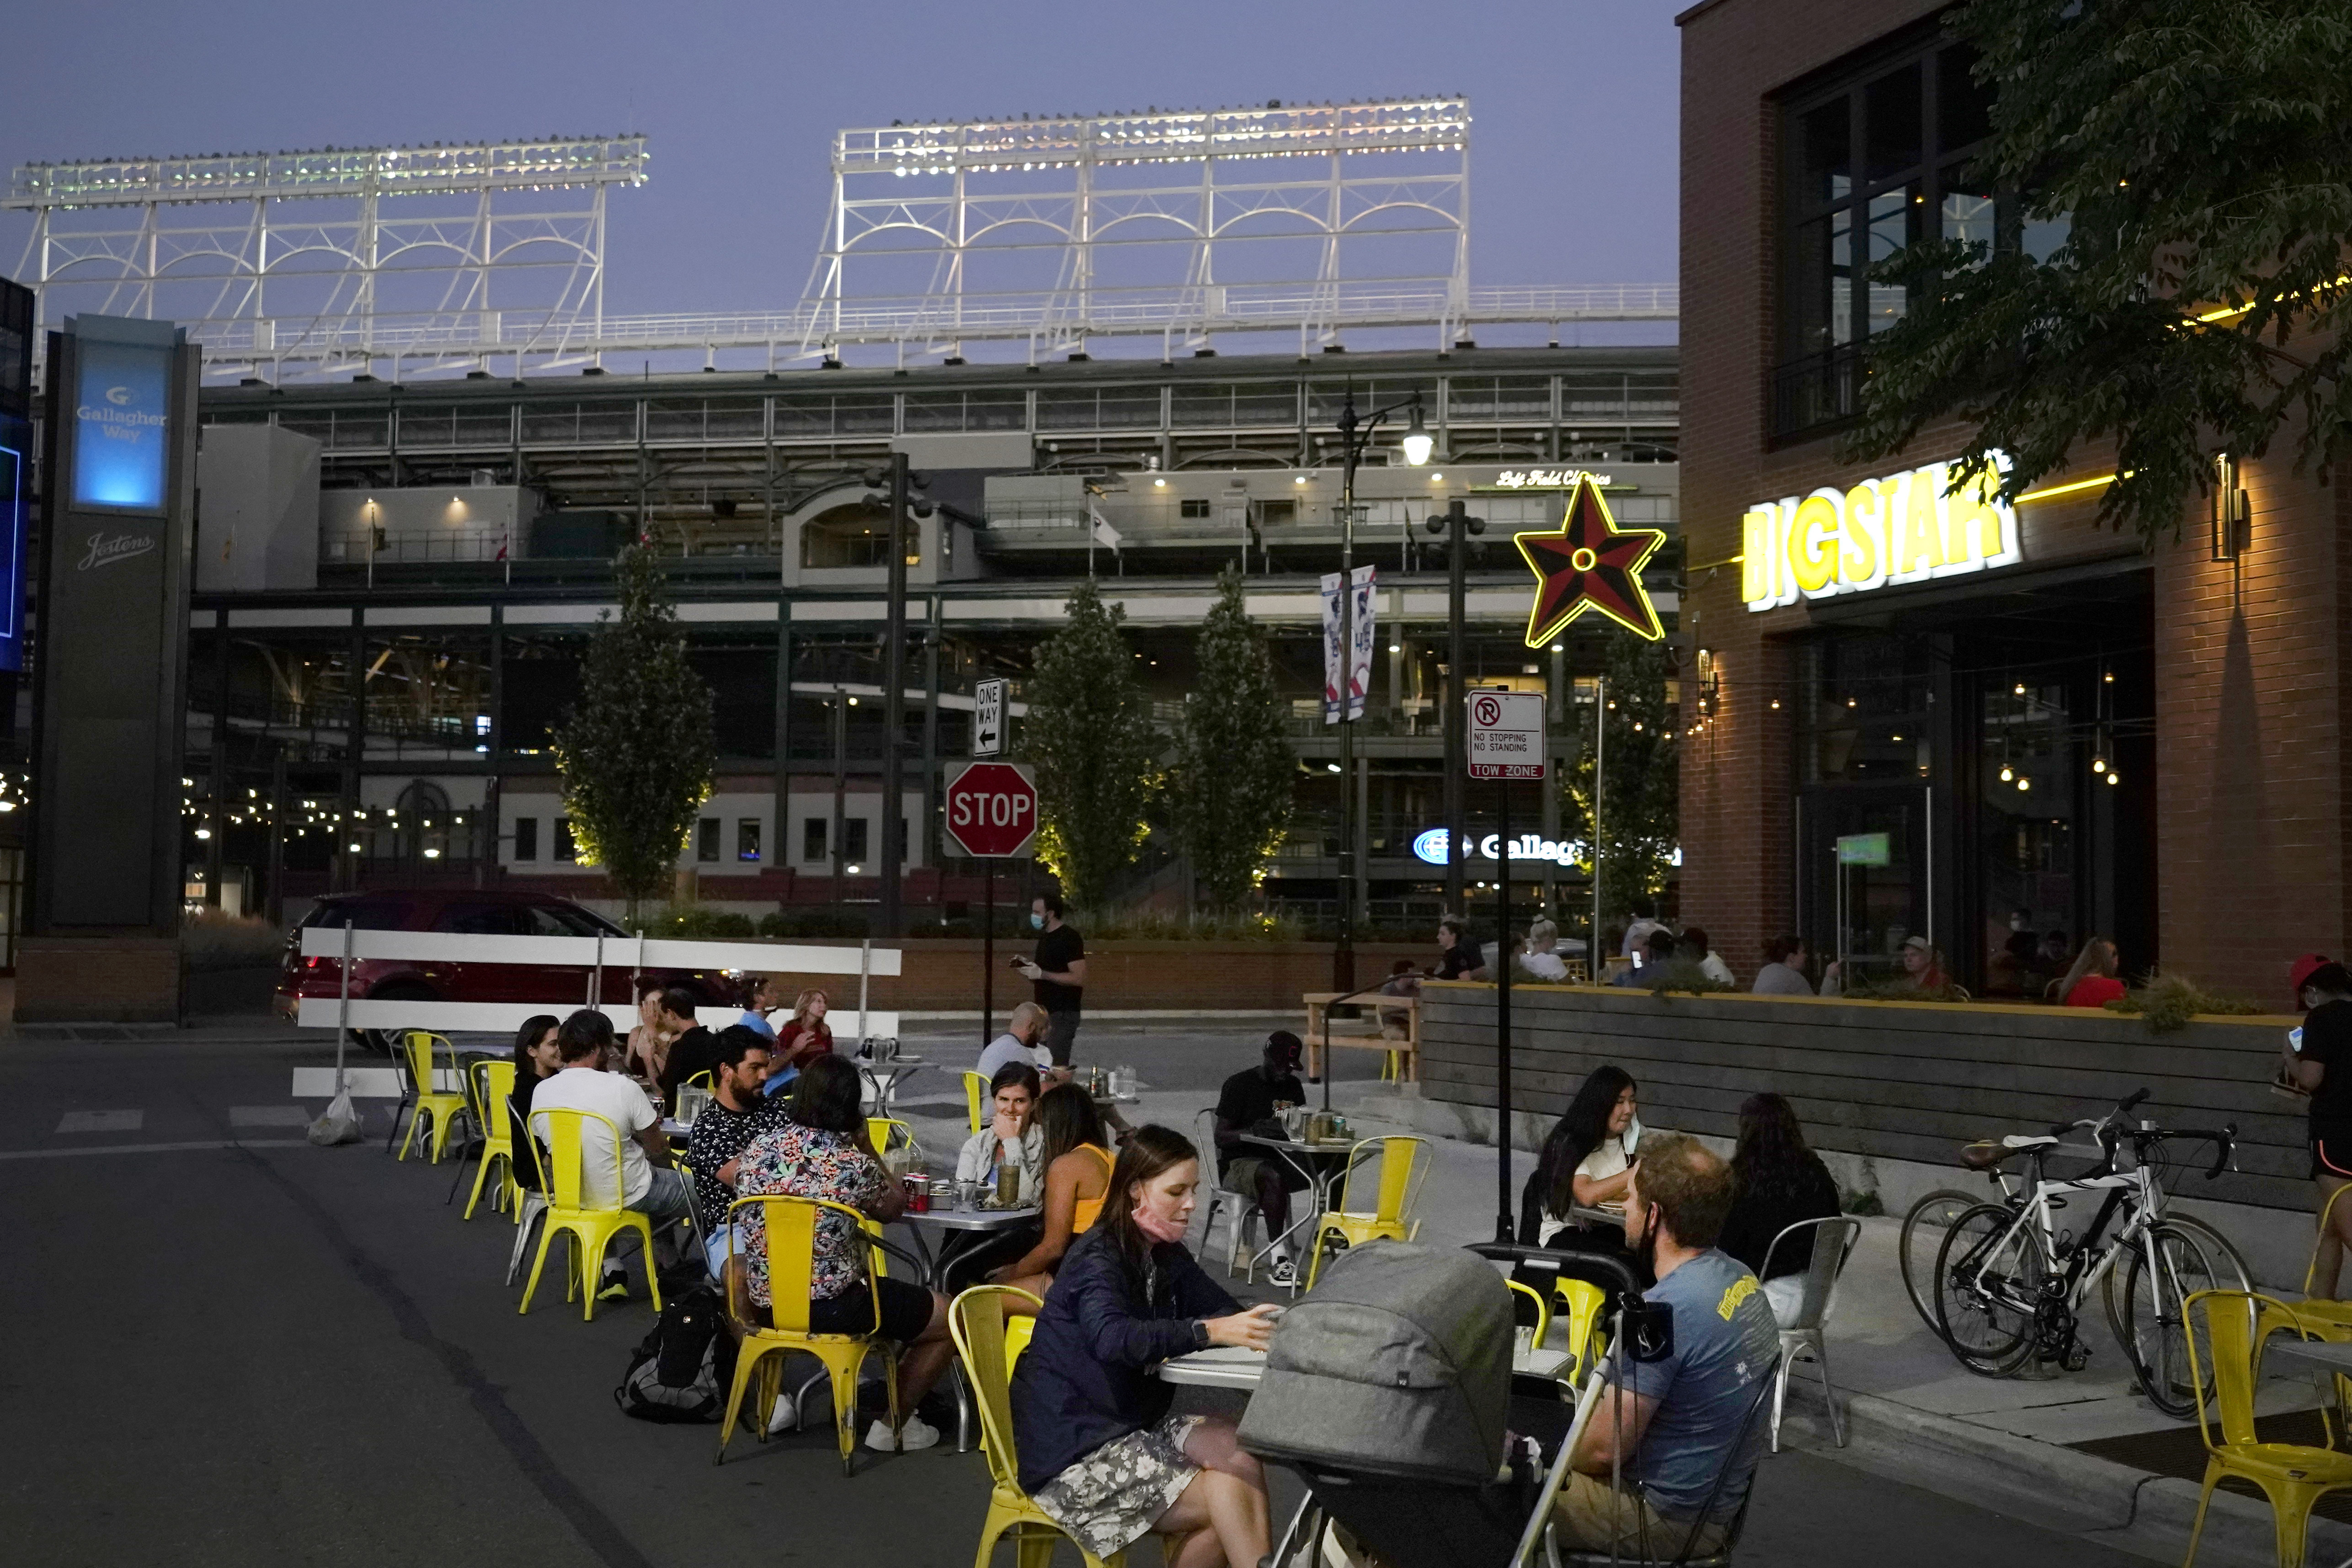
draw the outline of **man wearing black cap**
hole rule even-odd
[[[1297,1074],[1304,1050],[1299,1037],[1288,1031],[1276,1030],[1266,1038],[1260,1065],[1234,1075],[1223,1083],[1215,1113],[1219,1185],[1225,1190],[1254,1196],[1271,1239],[1272,1283],[1287,1286],[1296,1280],[1296,1264],[1286,1236],[1290,1225],[1288,1194],[1308,1186],[1306,1176],[1272,1152],[1241,1142],[1241,1136],[1276,1121],[1279,1108],[1305,1104],[1305,1090]]]
[[[2310,1096],[2308,1133],[2317,1205],[2329,1222],[2315,1244],[2309,1294],[2315,1299],[2336,1299],[2337,1278],[2346,1248],[2352,1246],[2352,1199],[2329,1205],[2336,1192],[2352,1183],[2352,974],[2342,963],[2309,955],[2296,963],[2294,980],[2299,1004],[2306,1010],[2303,1026],[2291,1033],[2286,1051],[2288,1078]]]

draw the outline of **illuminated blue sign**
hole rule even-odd
[[[80,342],[71,497],[75,507],[161,513],[164,510],[167,469],[167,401],[173,356],[171,349],[85,339]]]
[[[1433,865],[1444,865],[1447,860],[1449,833],[1444,827],[1426,829],[1412,839],[1412,851],[1419,858]]]
[[[1585,853],[1581,842],[1548,839],[1535,833],[1515,836],[1510,848],[1514,859],[1523,861],[1549,861],[1566,867],[1578,863]],[[1434,827],[1422,831],[1412,841],[1412,851],[1419,859],[1433,865],[1446,865],[1449,836],[1444,827]],[[1500,836],[1489,833],[1467,850],[1463,858],[1480,857],[1489,859],[1499,859]]]
[[[26,498],[24,493],[26,460],[20,449],[0,445],[0,670],[17,671],[22,669],[22,582],[25,553]],[[21,439],[26,427],[20,421],[0,417],[0,439]]]

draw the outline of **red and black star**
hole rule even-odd
[[[1653,641],[1663,638],[1663,628],[1640,577],[1643,564],[1664,544],[1666,535],[1656,530],[1618,530],[1600,491],[1590,476],[1582,476],[1570,498],[1561,527],[1551,532],[1517,534],[1517,547],[1539,582],[1525,639],[1529,647],[1545,646],[1586,609],[1596,610],[1641,637]]]

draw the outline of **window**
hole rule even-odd
[[[433,927],[436,931],[473,935],[517,935],[526,933],[522,910],[516,906],[504,904],[455,904],[444,908],[436,918]]]
[[[554,858],[558,862],[577,862],[577,848],[571,820],[567,817],[559,816],[554,819],[553,834]]]
[[[1854,415],[1868,340],[1904,320],[1910,303],[1905,286],[1872,280],[1868,271],[1918,239],[1940,237],[1990,247],[2000,239],[1995,195],[1970,163],[1989,131],[1990,97],[1971,78],[1972,50],[1931,35],[1882,51],[1828,83],[1792,95],[1783,108],[1779,348],[1773,386],[1772,429],[1777,437],[1803,436],[1841,423]]]
[[[1203,498],[1186,498],[1180,500],[1180,517],[1187,519],[1206,519],[1212,515],[1212,501]]]
[[[869,850],[869,822],[862,817],[845,818],[844,826],[845,857],[851,862],[861,862],[867,858]]]
[[[736,843],[736,852],[739,862],[758,863],[761,855],[761,821],[757,818],[739,818]]]
[[[802,565],[810,568],[862,568],[887,566],[890,515],[887,504],[858,500],[832,508],[801,524]],[[920,529],[910,520],[905,534],[908,565],[919,564]]]
[[[820,817],[810,817],[803,821],[803,840],[802,859],[805,863],[824,862],[828,857],[827,841],[829,825],[827,819]]]
[[[539,819],[535,817],[520,817],[515,820],[513,837],[513,858],[519,862],[538,860],[539,855]]]
[[[698,863],[714,863],[719,860],[721,820],[716,817],[698,818],[696,834],[696,858]]]
[[[1290,525],[1297,521],[1297,504],[1294,499],[1255,500],[1250,503],[1255,522],[1261,527]]]

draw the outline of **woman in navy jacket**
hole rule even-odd
[[[1146,1126],[1132,1135],[1115,1165],[1099,1223],[1066,1253],[1010,1387],[1022,1485],[1034,1501],[1097,1558],[1122,1550],[1147,1532],[1160,1533],[1169,1568],[1253,1568],[1270,1549],[1266,1488],[1259,1463],[1236,1446],[1234,1423],[1222,1417],[1169,1415],[1173,1390],[1154,1375],[1161,1361],[1215,1344],[1265,1350],[1276,1309],[1265,1304],[1245,1311],[1202,1270],[1182,1246],[1201,1176],[1197,1152],[1188,1139],[1164,1127]]]

